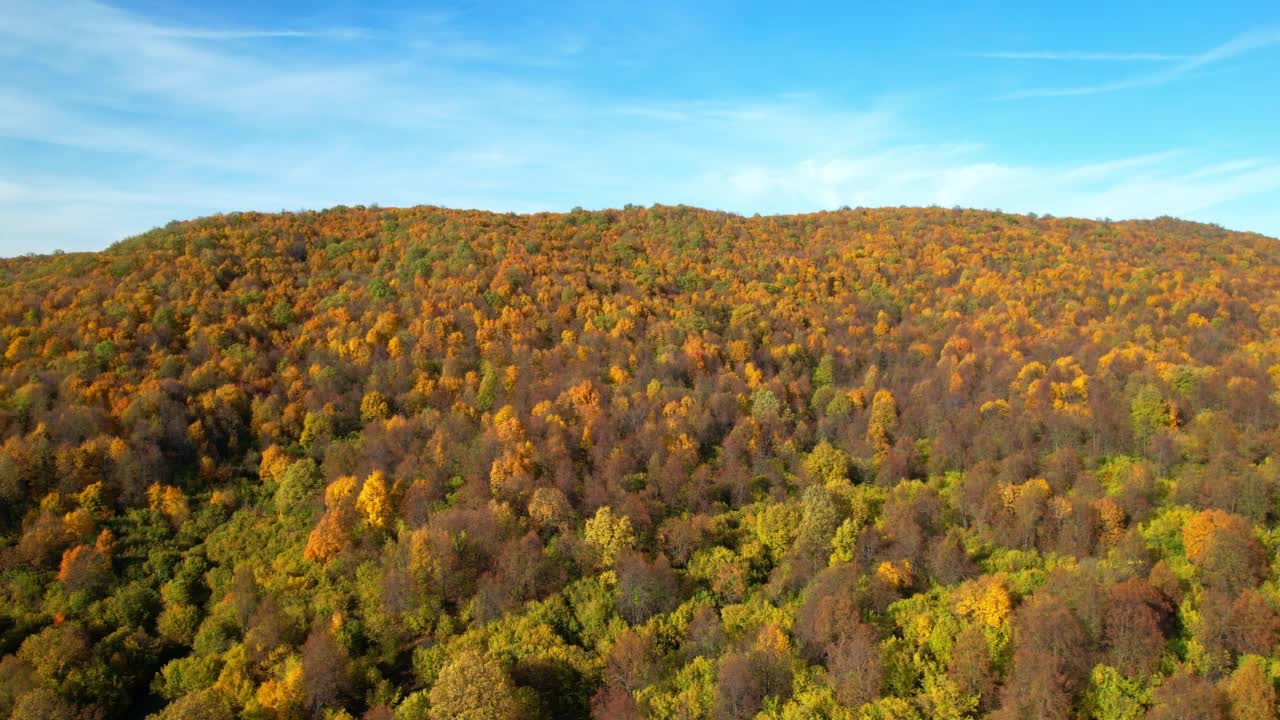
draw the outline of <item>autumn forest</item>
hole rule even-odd
[[[235,213],[170,224],[97,252],[0,259],[0,719],[545,720],[565,718],[943,720],[1274,720],[1280,660],[1280,246],[1275,239],[1171,219],[1110,222],[945,209],[881,209],[748,217],[679,206],[524,215],[438,209],[358,207],[280,214]]]

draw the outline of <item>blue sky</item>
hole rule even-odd
[[[879,205],[956,205],[1115,219],[1170,214],[1280,237],[1280,6],[1273,0],[1244,3],[844,3],[827,7],[799,3],[535,2],[439,4],[281,2],[174,3],[169,0],[0,0],[0,255],[96,248],[173,220],[227,211],[317,208],[339,204],[436,205],[524,211],[679,202],[749,214]]]

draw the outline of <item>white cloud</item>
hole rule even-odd
[[[1127,173],[1159,166],[1175,159],[1185,151],[1174,149],[1113,160],[1082,165],[1068,170],[1063,178],[1075,182],[1085,182],[1093,180],[1103,180],[1114,177],[1120,173]]]
[[[358,28],[329,29],[316,31],[296,30],[270,30],[236,29],[222,30],[175,28],[157,28],[150,29],[150,33],[158,37],[178,38],[217,41],[225,41],[263,39],[281,39],[285,38],[302,39],[361,39],[369,37],[369,32]]]
[[[1122,79],[1111,82],[1085,86],[1032,88],[1018,91],[1005,95],[1007,99],[1042,97],[1064,97],[1093,95],[1135,88],[1163,85],[1174,81],[1197,69],[1253,51],[1280,44],[1280,26],[1255,30],[1239,35],[1220,45],[1198,54],[1183,57],[1176,65],[1165,70]],[[997,57],[1001,54],[987,54],[986,57]],[[1072,53],[1055,53],[1059,55],[1068,55]]]

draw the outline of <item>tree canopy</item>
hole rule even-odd
[[[1280,247],[1274,239],[1169,219],[1111,223],[941,208],[858,210],[750,218],[682,206],[525,215],[419,208],[224,215],[170,224],[97,253],[0,259],[0,718],[629,718],[1275,718],[1280,656],[1280,534]]]

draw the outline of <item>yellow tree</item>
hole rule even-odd
[[[380,471],[375,471],[366,478],[356,502],[356,508],[364,517],[365,521],[370,527],[381,530],[387,528],[394,516],[394,509],[390,492],[386,482],[384,474]]]
[[[441,671],[429,694],[431,706],[428,716],[429,720],[512,720],[522,716],[522,709],[514,688],[506,673],[493,659],[476,650],[465,650],[454,657]]]
[[[189,518],[190,514],[187,499],[180,489],[176,487],[156,483],[150,486],[147,491],[147,496],[150,509],[162,513],[175,527],[181,525]]]
[[[1008,617],[1011,609],[1011,598],[1000,575],[989,575],[977,580],[966,582],[957,589],[953,597],[956,611],[961,615],[972,619],[989,628],[999,628]]]
[[[372,389],[363,396],[360,407],[361,421],[366,424],[386,419],[390,413],[390,406],[389,402],[383,393]]]
[[[880,389],[874,395],[871,408],[867,431],[867,440],[879,454],[886,453],[892,445],[894,439],[893,434],[896,428],[898,411],[895,397],[888,389]]]
[[[272,445],[263,450],[259,468],[259,478],[264,481],[277,481],[281,479],[291,462],[289,457],[279,445]]]
[[[621,551],[633,547],[635,543],[635,537],[630,518],[615,515],[609,506],[602,506],[593,518],[587,521],[584,528],[586,541],[597,550],[603,565],[612,565]]]

